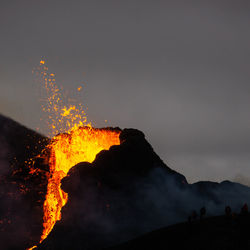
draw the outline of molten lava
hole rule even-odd
[[[105,149],[109,149],[111,145],[116,145],[120,144],[118,131],[101,129],[95,129],[91,127],[80,127],[82,128],[75,129],[68,134],[60,134],[54,138],[52,142],[49,146],[51,155],[49,160],[50,168],[50,177],[48,183],[46,199],[44,203],[44,215],[43,232],[40,243],[47,237],[57,220],[61,220],[61,209],[66,204],[68,196],[60,187],[62,178],[66,176],[71,167],[80,162],[92,162],[95,158],[96,154]]]
[[[48,160],[50,169],[49,171],[47,191],[43,208],[44,213],[43,218],[43,230],[40,243],[48,236],[56,222],[61,219],[61,209],[67,203],[68,195],[60,188],[62,178],[64,178],[72,167],[78,163],[83,162],[92,162],[101,150],[107,150],[113,145],[120,145],[119,134],[121,133],[117,130],[103,129],[95,129],[87,121],[86,115],[81,104],[76,105],[72,104],[72,98],[69,106],[65,104],[64,96],[61,92],[59,87],[56,85],[55,74],[51,73],[48,73],[48,69],[45,65],[45,60],[41,60],[38,68],[33,71],[37,74],[47,95],[42,99],[46,101],[42,106],[44,111],[48,113],[47,123],[52,132],[48,133],[53,137],[50,144],[47,147],[49,154],[49,158]],[[80,85],[78,91],[82,90]],[[35,248],[35,246],[29,249]]]

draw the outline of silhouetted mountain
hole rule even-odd
[[[186,221],[193,210],[206,206],[207,216],[222,214],[226,205],[230,205],[233,211],[239,211],[244,202],[250,202],[250,188],[239,184],[226,181],[221,183],[207,182],[200,182],[193,184],[188,184],[184,176],[169,168],[154,151],[142,132],[134,129],[123,129],[120,135],[121,145],[112,147],[99,153],[93,163],[80,163],[73,167],[66,178],[62,182],[62,187],[69,195],[68,202],[62,212],[62,219],[55,226],[48,238],[40,245],[38,249],[99,249],[121,243],[151,231],[176,223]],[[37,243],[41,234],[42,226],[42,206],[45,198],[49,166],[39,156],[31,165],[25,161],[39,154],[50,140],[5,117],[0,116],[0,234],[1,249],[24,249]],[[226,232],[232,228],[224,226],[223,220],[217,220],[209,219],[209,230],[198,227],[186,235],[186,226],[173,226],[168,229],[169,237],[161,233],[162,240],[183,241],[190,245],[193,241],[210,240],[209,244],[216,244],[220,242],[229,243]],[[173,238],[174,231],[170,228],[176,228],[180,238]],[[209,239],[210,230],[218,233]],[[219,233],[222,226],[222,238],[214,237]],[[248,220],[241,219],[241,223],[249,225]],[[150,235],[144,243],[150,245]],[[190,236],[192,240],[188,242]]]
[[[46,143],[47,139],[43,136],[23,126],[4,116],[0,115],[0,243],[0,249],[24,249],[30,245],[32,241],[37,242],[40,236],[42,228],[42,207],[43,201],[46,191],[47,182],[45,177],[46,173],[43,171],[37,171],[34,175],[29,174],[30,170],[29,165],[26,161],[39,154]],[[39,164],[35,166],[39,168]]]
[[[205,205],[208,216],[222,213],[226,205],[230,205],[233,210],[239,210],[244,202],[250,201],[250,188],[228,181],[220,183],[208,182],[200,182],[193,184],[188,184],[184,176],[166,166],[146,140],[142,132],[132,129],[124,129],[120,135],[121,146],[113,146],[108,150],[100,152],[93,163],[81,163],[72,168],[67,177],[62,180],[62,189],[69,194],[69,200],[62,212],[62,220],[58,222],[46,240],[40,245],[38,249],[99,249],[123,242],[140,235],[167,225],[185,221],[194,209],[199,209]]]
[[[0,145],[1,153],[0,157],[1,161],[1,167],[0,174],[4,174],[9,173],[13,169],[8,167],[9,163],[12,167],[15,167],[15,163],[21,164],[28,159],[40,153],[42,146],[43,141],[47,138],[43,136],[34,131],[29,129],[14,121],[0,114]]]

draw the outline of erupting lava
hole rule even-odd
[[[48,119],[48,123],[52,129],[53,134],[58,134],[52,138],[51,143],[46,147],[49,151],[49,159],[50,173],[48,179],[47,193],[43,207],[44,212],[43,221],[43,230],[40,243],[46,238],[53,228],[54,224],[61,219],[61,209],[66,204],[68,196],[60,187],[62,178],[66,176],[69,170],[75,165],[80,162],[92,162],[95,158],[96,154],[105,149],[109,149],[113,145],[120,145],[119,136],[120,132],[116,130],[104,129],[94,129],[91,125],[86,123],[86,116],[80,104],[78,109],[75,105],[68,106],[67,108],[63,102],[61,93],[55,82],[54,74],[48,74],[48,69],[45,65],[45,61],[41,60],[38,72],[47,93],[46,103],[43,107],[43,110],[49,113]],[[82,88],[79,86],[78,90]]]
[[[43,225],[44,229],[41,238],[41,242],[45,239],[52,229],[57,220],[61,220],[61,208],[67,203],[67,194],[60,187],[61,179],[66,176],[71,167],[82,161],[91,162],[94,160],[97,153],[104,149],[109,149],[111,145],[119,145],[119,132],[111,130],[100,129],[96,129],[89,127],[81,127],[67,134],[60,134],[54,138],[52,142],[49,146],[51,155],[49,161],[51,177],[49,178],[48,183],[46,199],[44,203],[44,221]]]

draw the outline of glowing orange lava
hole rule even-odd
[[[84,127],[73,130],[70,134],[61,134],[55,137],[49,146],[51,154],[50,159],[50,170],[51,176],[48,183],[46,199],[44,203],[44,221],[43,225],[44,229],[41,238],[41,242],[45,239],[52,229],[57,220],[61,220],[61,208],[66,204],[68,195],[60,188],[61,179],[66,176],[69,170],[75,165],[80,162],[92,162],[95,158],[96,154],[105,149],[109,149],[111,145],[116,145],[120,144],[119,137],[119,132],[115,131],[100,129],[95,129],[91,127]]]
[[[50,153],[49,159],[50,173],[48,180],[47,192],[43,208],[44,213],[43,220],[43,230],[40,243],[46,238],[53,228],[56,222],[61,219],[61,209],[67,203],[68,195],[60,188],[62,179],[66,176],[69,170],[75,165],[80,162],[92,162],[101,150],[107,150],[113,145],[120,145],[119,136],[120,132],[116,130],[102,129],[95,129],[87,121],[85,113],[82,108],[81,104],[75,105],[65,105],[60,89],[57,87],[55,79],[55,74],[48,73],[48,69],[45,65],[45,60],[41,60],[39,68],[35,71],[41,78],[42,83],[47,94],[47,96],[43,99],[47,101],[43,106],[43,110],[49,114],[47,123],[52,130],[50,134],[58,134],[52,138],[51,142],[47,147]]]

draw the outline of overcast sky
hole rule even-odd
[[[79,85],[84,83],[80,98],[82,102],[88,109],[87,114],[89,119],[96,127],[109,126],[131,127],[140,129],[146,134],[147,138],[161,158],[172,168],[184,174],[189,181],[233,179],[238,174],[250,176],[250,0],[203,1],[173,0],[132,1],[84,0],[45,0],[41,1],[27,0],[0,0],[0,113],[7,115],[33,129],[39,128],[42,133],[48,133],[45,124],[39,121],[42,114],[39,101],[39,86],[34,80],[32,69],[38,65],[41,58],[45,57],[50,71],[56,74],[57,83],[67,90],[75,90]]]

